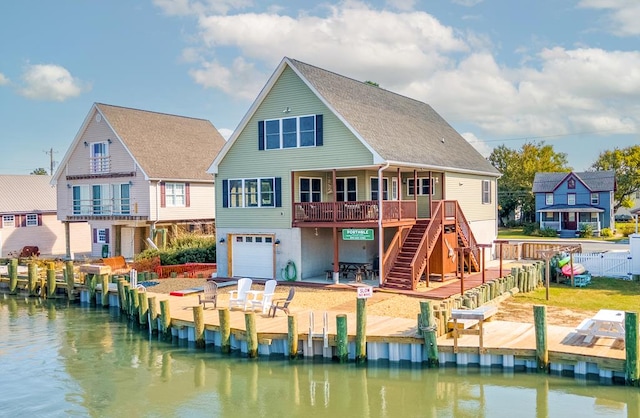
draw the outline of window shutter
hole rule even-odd
[[[166,207],[166,186],[164,182],[161,182],[160,185],[160,207]]]
[[[275,195],[275,203],[276,207],[282,207],[281,190],[281,178],[276,176],[275,181],[275,191],[274,189]]]
[[[105,231],[105,243],[109,244],[109,228],[106,228]]]
[[[258,124],[258,150],[263,150],[265,149],[264,138],[264,125],[265,125],[264,121],[259,121]]]
[[[93,242],[94,244],[97,243],[97,229],[95,228],[93,228],[92,232],[93,238]]]
[[[190,207],[190,183],[185,183],[185,205],[186,207]]]
[[[40,226],[42,225],[42,214],[37,214],[37,225]]]
[[[320,115],[316,115],[316,146],[322,146],[323,144],[323,115],[319,114]]]
[[[222,198],[223,208],[225,208],[229,207],[228,196],[228,180],[223,180],[222,183]]]

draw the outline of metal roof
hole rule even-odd
[[[56,194],[56,187],[50,184],[51,176],[45,175],[0,175],[0,214],[31,213],[56,212],[57,205]]]

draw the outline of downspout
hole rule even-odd
[[[160,178],[156,184],[156,199],[155,203],[156,209],[156,214],[154,222],[152,224],[152,229],[150,233],[149,239],[153,241],[153,233],[156,229],[157,223],[159,220],[160,198],[159,193],[160,195],[160,189],[162,180]]]
[[[381,286],[383,283],[383,255],[384,249],[382,220],[383,208],[382,201],[383,203],[383,197],[382,193],[383,191],[382,172],[390,166],[390,162],[386,162],[384,166],[380,166],[378,170],[378,209],[379,207],[378,216],[378,252],[379,256],[378,257],[379,285]]]

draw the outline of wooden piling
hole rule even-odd
[[[366,314],[366,298],[357,298],[357,317],[356,332],[356,352],[355,357],[356,363],[364,363],[366,360]]]
[[[129,303],[130,296],[130,292],[129,294],[130,287],[128,282],[124,281],[122,286],[123,290],[124,303],[123,303],[121,311],[127,314],[127,315],[130,314],[130,301]]]
[[[9,276],[9,294],[13,295],[17,294],[18,280],[18,259],[10,259],[8,270]]]
[[[73,261],[66,261],[65,266],[66,276],[67,292],[67,296],[69,301],[75,301],[75,277],[74,266]]]
[[[231,352],[230,335],[231,337],[230,328],[230,313],[228,308],[220,308],[218,310],[220,326],[221,344],[221,352],[224,354],[228,354]]]
[[[152,334],[156,335],[158,331],[158,320],[157,322],[158,314],[158,306],[156,302],[156,297],[152,296],[147,298],[147,302],[149,311],[149,328]]]
[[[549,369],[549,357],[548,348],[547,329],[546,310],[546,306],[542,305],[536,305],[533,307],[534,313],[534,319],[536,342],[536,352],[537,368],[538,372],[548,373]]]
[[[129,291],[129,301],[130,305],[129,316],[132,318],[137,318],[139,311],[138,289],[136,288],[130,288]]]
[[[118,277],[117,284],[119,303],[120,310],[123,311],[125,306],[126,298],[124,291],[124,280],[123,278],[119,278]]]
[[[36,290],[38,278],[37,273],[37,264],[34,262],[30,262],[28,265],[28,291],[30,296],[35,296],[36,294]]]
[[[204,328],[205,330],[204,321],[204,312],[203,308],[201,304],[197,305],[198,306],[193,306],[194,332],[194,336],[195,344],[196,348],[205,348]]]
[[[255,314],[251,312],[245,314],[246,338],[247,348],[247,354],[248,358],[258,358],[258,344],[257,331],[255,323]]]
[[[625,312],[625,349],[626,353],[625,372],[625,376],[626,384],[630,386],[640,386],[639,352],[638,351],[638,316],[636,312]]]
[[[148,324],[149,304],[147,292],[138,292],[139,305],[138,316],[138,321],[140,325],[146,328]]]
[[[55,296],[56,288],[56,280],[55,273],[56,275],[55,267],[55,263],[49,261],[47,264],[47,297],[50,298]]]
[[[298,352],[298,340],[299,342],[297,323],[297,317],[294,315],[288,315],[288,341],[289,359],[292,360],[297,358]]]
[[[344,314],[340,314],[336,316],[336,326],[337,330],[336,337],[336,350],[337,358],[338,362],[343,363],[348,362],[348,347],[347,316]]]
[[[160,331],[164,340],[172,340],[171,329],[171,320],[169,300],[161,300],[160,303]]]
[[[102,295],[101,293],[102,298],[101,299],[102,307],[108,307],[109,305],[109,279],[108,275],[102,275],[100,276],[101,280],[101,287]]]
[[[437,331],[433,314],[432,306],[430,301],[420,301],[420,308],[422,321],[421,328],[424,339],[423,362],[426,362],[428,367],[435,367],[439,365],[437,339]]]

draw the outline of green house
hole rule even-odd
[[[308,280],[325,276],[334,281],[364,277],[377,280],[380,286],[411,289],[422,279],[439,278],[444,280],[462,265],[470,271],[479,270],[480,244],[491,244],[497,235],[496,180],[500,173],[437,113],[428,104],[286,57],[281,62],[209,169],[216,177],[216,231],[219,241],[217,252],[219,276]],[[461,248],[468,248],[466,257],[456,257]]]

